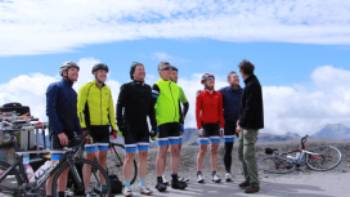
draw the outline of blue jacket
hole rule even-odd
[[[224,116],[225,121],[227,121],[232,122],[232,121],[236,122],[239,118],[240,112],[240,106],[242,93],[243,91],[241,87],[237,88],[239,89],[234,89],[231,87],[226,87],[220,90],[220,91],[223,96],[223,100]]]
[[[80,125],[78,117],[77,108],[77,94],[73,88],[72,89],[73,83],[66,80],[62,80],[51,84],[48,88],[46,94],[46,113],[48,117],[49,121],[49,127],[51,135],[57,135],[60,133],[65,132],[69,136],[74,132],[80,135]]]

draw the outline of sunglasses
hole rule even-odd
[[[170,71],[172,69],[169,67],[164,67],[166,68],[162,68],[161,71]]]

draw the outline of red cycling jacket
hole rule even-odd
[[[217,91],[213,91],[211,92],[207,90],[203,90],[198,92],[196,100],[196,115],[197,125],[198,129],[201,129],[203,124],[220,124],[221,128],[225,127],[224,126],[223,105],[223,98],[221,93]]]

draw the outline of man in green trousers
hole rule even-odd
[[[259,81],[255,75],[254,70],[255,66],[250,62],[244,59],[239,65],[239,69],[243,79],[244,79],[245,85],[243,92],[241,103],[240,113],[240,117],[237,123],[237,131],[240,135],[239,156],[241,162],[242,162],[244,177],[245,175],[245,181],[238,186],[245,190],[245,193],[258,193],[260,189],[256,159],[256,153],[255,146],[257,139],[258,131],[264,127],[263,99],[262,93],[262,89]]]

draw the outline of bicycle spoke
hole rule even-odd
[[[335,147],[331,146],[325,146],[309,152],[307,158],[307,163],[308,167],[314,170],[321,171],[325,171],[330,170],[336,167],[340,164],[341,160],[341,154],[339,150]]]

